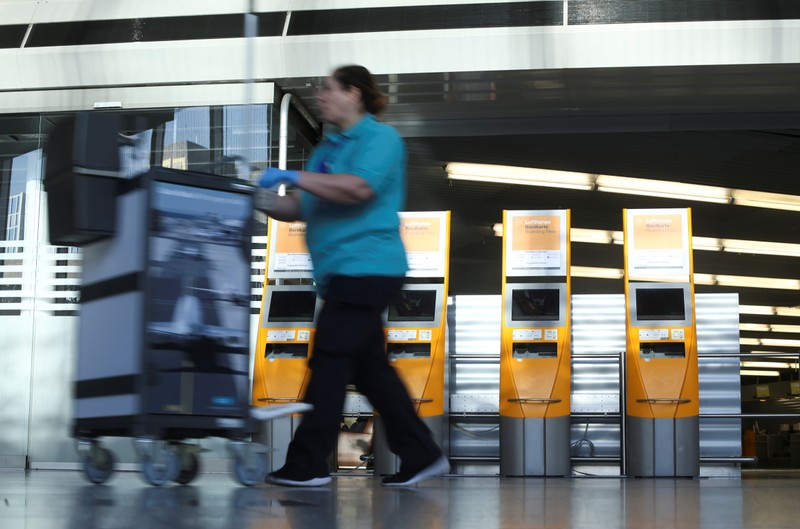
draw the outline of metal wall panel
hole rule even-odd
[[[501,295],[485,296],[454,296],[448,307],[448,323],[450,331],[449,355],[458,355],[454,358],[448,358],[448,384],[450,421],[445,440],[452,458],[464,457],[471,458],[467,462],[454,459],[454,471],[463,474],[487,473],[494,474],[499,472],[500,441],[499,412],[499,370],[501,315]],[[469,417],[469,413],[481,415]]]
[[[3,341],[3,347],[0,353],[0,370],[3,374],[0,383],[0,425],[0,467],[22,468],[25,462],[29,437],[29,427],[33,345],[33,336],[35,331],[34,318],[29,315],[10,318],[0,318],[0,335]]]
[[[571,413],[576,414],[610,414],[607,418],[572,418],[570,443],[573,457],[620,457],[619,398],[620,391],[619,354],[626,349],[624,294],[614,295],[576,295],[572,297],[572,390]],[[451,456],[485,458],[487,469],[490,457],[499,457],[499,420],[486,415],[498,414],[500,325],[500,296],[455,296],[451,308],[454,324],[450,355],[457,355],[450,362],[450,399],[451,411],[450,444]],[[738,317],[738,294],[699,294],[695,296],[699,355],[737,354],[739,350]],[[700,413],[740,413],[739,358],[700,358]],[[741,456],[741,428],[739,419],[705,419],[700,421],[700,457]],[[732,475],[732,464],[701,468],[702,475]],[[617,463],[604,462],[600,473],[606,474],[619,468]],[[456,419],[457,414],[481,413],[482,417]],[[598,358],[581,358],[582,355],[594,355]]]
[[[453,304],[448,307],[455,314],[454,339],[450,346],[450,353],[459,355],[456,361],[450,361],[450,412],[453,416],[464,412],[499,413],[499,373],[501,312],[501,295],[492,296],[455,296]],[[477,357],[470,359],[470,355]]]
[[[242,13],[248,10],[248,0],[228,0],[221,2],[214,0],[171,0],[167,2],[160,0],[138,0],[134,2],[98,2],[94,0],[58,0],[58,2],[35,2],[39,5],[31,21],[35,23],[94,20],[131,19],[137,18]],[[256,1],[257,9],[269,10],[286,9],[288,1],[280,2],[271,1],[272,9],[267,9],[267,0]],[[24,3],[34,3],[28,0]]]
[[[452,312],[449,354],[458,356],[449,360],[450,425],[447,439],[452,457],[484,458],[483,471],[495,471],[499,452],[499,372],[501,299],[496,296],[455,296],[449,308]],[[74,361],[74,347],[64,347],[64,342],[73,342],[77,319],[72,317],[42,319],[47,324],[37,332],[33,399],[29,398],[31,377],[30,360],[17,358],[12,367],[19,376],[7,377],[3,389],[6,426],[0,433],[0,455],[22,457],[26,455],[28,404],[32,399],[30,453],[32,467],[52,469],[53,463],[77,461],[69,434],[71,398],[71,367]],[[597,296],[573,295],[573,354],[616,354],[624,349],[624,304],[622,295]],[[572,413],[618,413],[619,381],[617,360],[604,358],[575,360],[573,366]],[[700,354],[738,353],[738,295],[699,294],[696,298]],[[700,364],[701,413],[739,413],[738,358],[722,359],[702,358]],[[571,429],[572,456],[619,457],[619,422],[573,419]],[[700,438],[701,456],[739,456],[741,451],[739,420],[708,420],[701,421]],[[25,327],[16,317],[13,321],[15,330],[7,329],[3,336],[19,336],[17,342],[32,343],[31,326]],[[111,444],[123,463],[135,461],[128,439],[114,439]],[[207,440],[202,445],[213,449],[210,458],[226,458],[222,442]],[[457,471],[467,473],[476,471],[466,465],[457,465]],[[463,414],[481,414],[474,418]]]
[[[254,104],[269,104],[274,102],[276,86],[272,83],[256,83],[249,85],[241,83],[217,83],[179,86],[115,87],[58,91],[56,98],[52,91],[34,91],[12,92],[4,95],[0,113],[8,112],[21,113],[58,112],[80,110],[91,110],[96,103],[119,103],[122,109],[150,109],[154,108],[235,105],[246,102]]]
[[[629,24],[405,31],[257,38],[252,43],[243,38],[31,48],[0,49],[0,64],[9,65],[0,79],[0,90],[22,90],[75,87],[235,81],[247,78],[272,79],[326,76],[334,67],[347,61],[365,64],[377,74],[394,74],[444,72],[475,72],[583,68],[650,67],[685,65],[755,64],[792,64],[800,62],[800,20],[758,20],[698,22],[649,23],[645,32],[639,24]],[[246,12],[246,2],[217,2],[209,0],[198,2],[98,2],[87,0],[66,0],[39,4],[33,19],[36,23],[68,20],[131,19],[153,16],[197,15]],[[290,12],[296,4],[288,1],[277,5],[259,1],[255,9]],[[303,9],[330,9],[330,3],[303,2]],[[358,2],[347,7],[388,7],[385,2]],[[251,45],[253,50],[252,69],[245,63]],[[430,1],[421,5],[450,4],[454,2]]]
[[[626,348],[625,319],[625,305],[624,294],[608,295],[574,295],[571,300],[572,318],[572,379],[571,412],[587,414],[611,414],[607,419],[572,418],[570,443],[572,457],[620,457],[620,435],[619,418],[614,416],[620,414],[620,374],[619,357]],[[579,472],[591,474],[619,474],[619,463],[604,463],[602,468],[578,465]],[[581,358],[585,355],[598,358]]]
[[[741,383],[739,358],[702,358],[706,355],[739,354],[739,295],[735,294],[696,294],[695,299],[698,343],[700,394],[700,414],[719,414],[728,413],[737,414],[741,412]],[[740,419],[700,419],[700,457],[729,457],[740,456],[742,452],[741,440],[742,434]]]

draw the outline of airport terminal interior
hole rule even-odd
[[[800,4],[785,0],[343,0],[112,2],[89,0],[0,0],[0,276],[0,528],[220,527],[588,527],[785,528],[798,526],[792,503],[800,490],[800,90]],[[399,471],[378,414],[354,386],[348,388],[336,450],[328,460],[333,483],[319,488],[286,488],[264,483],[266,473],[281,466],[302,414],[295,405],[302,400],[320,306],[302,222],[279,222],[255,210],[252,184],[267,166],[301,170],[330,127],[321,121],[315,95],[334,67],[354,63],[369,67],[390,104],[381,119],[398,130],[407,147],[407,191],[399,225],[410,267],[402,294],[385,312],[387,357],[405,383],[417,412],[449,459],[450,472],[402,489],[383,488],[379,478]]]

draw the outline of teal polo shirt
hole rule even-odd
[[[362,120],[348,129],[328,134],[315,150],[307,164],[307,171],[334,174],[348,173],[362,178],[373,191],[373,198],[360,204],[341,204],[327,201],[305,192],[300,195],[301,218],[307,223],[306,241],[313,263],[315,279],[323,296],[331,277],[336,275],[355,276],[404,276],[408,268],[404,246],[400,237],[398,212],[405,204],[405,188],[406,152],[403,140],[393,127],[377,121],[373,115],[367,113]]]

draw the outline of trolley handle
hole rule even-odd
[[[429,403],[434,401],[434,399],[430,398],[411,398],[412,402],[419,403]]]
[[[692,399],[670,398],[646,398],[642,399],[637,399],[636,402],[639,403],[675,403],[679,404],[686,403],[690,403]]]
[[[274,401],[279,402],[277,401],[284,402],[299,402],[303,400],[300,398],[291,398],[287,397],[285,398],[273,397],[271,398],[258,398],[257,400],[260,402],[267,402]]]
[[[516,403],[557,403],[562,401],[562,399],[554,398],[509,398],[507,402]]]

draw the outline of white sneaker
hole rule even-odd
[[[298,413],[303,413],[313,409],[313,405],[308,403],[298,402],[300,403],[283,404],[268,406],[253,407],[250,411],[251,416],[255,419],[261,421],[271,420],[273,419]]]
[[[431,477],[444,475],[451,469],[446,456],[442,455],[432,463],[416,473],[400,473],[384,478],[381,482],[382,485],[388,487],[404,487],[412,485]]]

